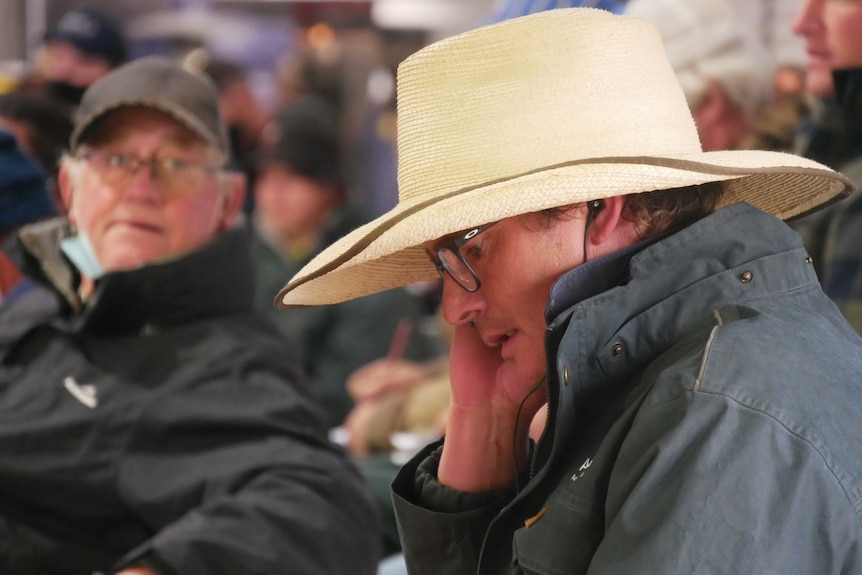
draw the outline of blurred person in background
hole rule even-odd
[[[793,152],[795,133],[800,123],[808,112],[808,104],[804,91],[805,57],[804,42],[792,31],[792,24],[802,0],[730,0],[738,14],[740,31],[757,59],[768,63],[772,70],[773,85],[771,98],[766,108],[754,117],[749,132],[738,146],[742,149],[760,149],[787,152]]]
[[[758,58],[768,61],[773,73],[775,91],[784,94],[801,92],[806,60],[804,42],[792,30],[794,20],[803,0],[729,0],[738,16],[740,33],[749,45],[749,50],[758,54]]]
[[[271,119],[269,114],[254,94],[245,70],[239,66],[228,61],[205,55],[200,69],[211,78],[219,94],[219,104],[221,113],[227,125],[231,151],[231,167],[245,174],[249,189],[253,189],[256,178],[255,165],[257,157],[262,150],[261,146],[264,132]],[[247,195],[243,209],[246,215],[251,215],[254,205],[252,193]]]
[[[4,249],[6,241],[23,225],[55,216],[57,211],[48,191],[45,172],[21,150],[14,135],[0,129],[0,305],[4,305],[22,293],[30,283],[23,280],[19,267],[9,257]]]
[[[862,155],[862,91],[859,71],[862,66],[862,34],[858,34],[862,20],[862,7],[856,2],[816,0],[804,0],[793,29],[805,38],[808,57],[808,66],[806,76],[806,89],[816,100],[816,107],[800,135],[796,151],[847,173],[857,182],[862,181],[859,160]]]
[[[0,129],[8,130],[14,133],[22,149],[39,164],[48,176],[48,185],[58,209],[63,210],[57,179],[61,157],[72,132],[72,119],[68,108],[47,95],[20,90],[0,94]]]
[[[282,61],[279,70],[279,78],[282,100],[286,103],[303,96],[312,95],[321,98],[334,108],[340,120],[345,104],[346,95],[344,60],[341,48],[337,43],[333,42],[319,47],[303,46]]]
[[[805,0],[794,26],[796,32],[805,38],[808,60],[805,89],[816,98],[812,115],[800,133],[798,152],[835,168],[851,178],[858,186],[862,184],[862,32],[862,2],[853,1]],[[825,210],[794,222],[794,227],[802,234],[826,293],[834,300],[856,330],[862,335],[862,196],[857,192],[849,198]]]
[[[773,80],[773,95],[764,110],[753,119],[747,134],[743,137],[738,145],[738,149],[758,149],[792,153],[796,145],[797,132],[809,112],[809,97],[804,89],[805,77],[805,70],[791,65],[782,65],[775,71]]]
[[[401,465],[430,440],[435,439],[443,433],[450,399],[448,358],[444,352],[439,357],[423,362],[394,358],[379,359],[361,367],[349,375],[347,388],[355,404],[344,422],[349,452],[371,488],[383,516],[383,550],[385,555],[391,555],[401,550],[390,490],[390,485]],[[444,320],[439,310],[434,319],[439,328],[440,345],[444,349],[448,349],[454,331]]]
[[[753,120],[760,114],[771,97],[772,85],[772,67],[762,54],[753,49],[742,34],[739,18],[731,0],[628,0],[624,14],[648,19],[656,25],[662,37],[670,62],[683,89],[695,120],[703,149],[709,151],[737,149],[745,136],[749,133]]]
[[[343,451],[328,442],[322,412],[309,390],[292,347],[254,307],[253,273],[246,230],[236,224],[245,191],[243,175],[225,170],[228,153],[226,128],[220,117],[216,90],[207,79],[165,59],[144,57],[97,80],[84,94],[59,180],[69,216],[24,226],[15,235],[21,270],[36,286],[0,309],[0,571],[5,575],[232,575],[258,573],[371,574],[380,556],[379,522],[368,488]]]
[[[492,23],[551,9],[579,7],[592,8],[598,8],[620,14],[624,9],[628,0],[498,0],[493,8],[490,20],[484,23]]]
[[[363,211],[346,199],[338,137],[337,114],[328,101],[313,95],[298,96],[281,109],[270,133],[273,138],[261,158],[255,190],[255,211],[252,220],[252,254],[255,266],[257,308],[274,322],[285,336],[298,347],[304,366],[312,381],[312,389],[327,410],[329,427],[339,427],[354,405],[346,387],[348,376],[357,368],[393,353],[393,345],[399,348],[397,358],[423,359],[439,351],[419,327],[422,314],[419,299],[403,288],[336,305],[283,311],[274,309],[273,295],[289,277],[325,248],[368,220]],[[406,340],[392,344],[396,334]]]
[[[36,52],[31,76],[25,82],[28,88],[42,91],[69,106],[76,107],[87,87],[116,67],[125,62],[128,56],[127,44],[122,26],[118,19],[104,9],[90,6],[71,9],[64,14],[53,29],[48,32]]]

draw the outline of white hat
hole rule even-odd
[[[742,32],[742,24],[733,4],[728,0],[629,0],[625,9],[625,14],[650,20],[656,25],[664,42],[669,61],[677,76],[690,106],[694,108],[706,94],[710,79],[719,83],[730,98],[750,117],[764,106],[771,96],[773,69],[769,55],[765,49],[758,51]]]
[[[464,229],[527,213],[607,197],[724,181],[723,205],[743,200],[783,218],[804,213],[852,192],[850,180],[817,163],[794,155],[761,151],[702,152],[695,125],[655,27],[647,21],[594,9],[572,8],[542,12],[484,27],[435,43],[406,59],[398,69],[398,149],[399,203],[392,210],[337,241],[307,264],[277,295],[278,307],[329,304],[436,277],[437,272],[421,244]]]

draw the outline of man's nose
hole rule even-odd
[[[442,308],[444,319],[449,323],[453,325],[465,324],[471,321],[475,321],[476,317],[484,310],[485,304],[481,289],[474,292],[468,292],[456,283],[448,274],[444,274],[443,283]]]
[[[792,28],[795,34],[802,36],[806,36],[811,32],[812,28],[816,21],[817,11],[822,0],[804,0],[800,5],[793,23]]]
[[[145,160],[138,158],[130,168],[130,176],[125,192],[139,198],[152,198],[157,197],[161,198],[162,194],[159,188],[158,175],[155,160]]]

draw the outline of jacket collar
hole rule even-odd
[[[636,246],[565,274],[552,288],[547,342],[550,368],[548,388],[550,407],[547,431],[538,448],[534,465],[554,457],[550,452],[565,451],[572,437],[588,430],[594,417],[608,404],[625,400],[625,390],[654,360],[674,345],[701,332],[705,338],[716,323],[713,309],[723,308],[723,317],[756,313],[745,304],[773,293],[789,292],[818,282],[799,236],[782,221],[749,205],[740,202],[720,210],[687,227],[651,243]],[[606,287],[595,294],[594,280]],[[566,382],[563,387],[556,374],[561,371]]]
[[[845,112],[854,112],[857,118],[862,112],[862,68],[833,70],[833,80],[835,91],[835,98],[838,103]]]
[[[98,280],[93,294],[84,306],[76,299],[75,288],[77,275],[70,264],[60,253],[57,245],[63,235],[55,225],[37,240],[32,238],[25,244],[30,252],[30,263],[35,265],[35,274],[71,305],[73,313],[67,325],[75,331],[83,330],[105,333],[123,333],[141,331],[157,331],[167,326],[210,316],[251,310],[253,306],[253,269],[248,250],[248,237],[244,230],[236,229],[224,233],[200,249],[175,259],[126,271],[108,273]],[[30,246],[39,246],[35,254]]]
[[[584,300],[597,295],[616,286],[622,285],[628,280],[630,263],[633,256],[661,239],[664,235],[647,239],[577,267],[563,275],[557,280],[552,288],[545,313],[548,324],[562,311]]]
[[[807,285],[816,285],[818,280],[799,236],[780,220],[747,204],[739,203],[722,209],[707,217],[642,249],[628,259],[627,280],[575,304],[559,313],[549,324],[550,341],[561,342],[566,357],[556,356],[554,347],[549,347],[551,367],[565,364],[570,380],[563,396],[554,377],[549,392],[553,398],[560,397],[560,410],[574,412],[584,394],[606,393],[625,385],[650,363],[676,343],[701,330],[710,330],[715,324],[714,309],[725,308],[725,313],[748,313],[745,303],[774,293],[789,292]],[[591,281],[592,273],[577,274],[573,271],[555,285],[552,301],[565,302],[567,295],[559,292],[577,293],[577,285]]]

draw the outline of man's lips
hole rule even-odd
[[[822,64],[827,63],[830,59],[829,52],[825,49],[813,47],[807,47],[806,51],[809,63],[813,63]]]
[[[501,347],[501,355],[505,355],[508,344],[517,331],[513,331],[504,333],[490,334],[482,334],[481,336],[484,343],[490,347]]]
[[[109,228],[129,229],[142,232],[159,234],[163,231],[161,226],[141,220],[122,219],[113,221],[110,225]]]

